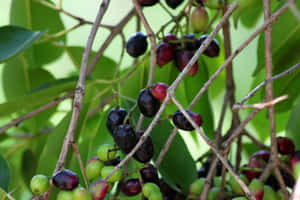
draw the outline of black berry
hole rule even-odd
[[[277,142],[278,152],[283,155],[288,155],[294,153],[295,149],[295,146],[292,140],[286,137],[277,137],[276,140]]]
[[[121,191],[127,196],[134,196],[140,193],[142,189],[141,184],[139,180],[140,179],[134,178],[132,178],[124,182],[121,186]]]
[[[177,47],[179,45],[175,42],[179,40],[178,39],[177,36],[171,33],[169,33],[165,35],[163,39],[163,42],[166,42],[169,43],[172,47],[174,51]]]
[[[106,123],[107,128],[112,135],[113,133],[115,128],[119,125],[123,124],[125,118],[127,114],[127,111],[125,109],[121,108],[112,108],[108,114],[108,115]]]
[[[185,0],[166,0],[167,5],[172,8],[175,9]]]
[[[171,44],[165,42],[161,42],[157,47],[156,50],[157,60],[157,64],[160,66],[164,65],[168,63],[173,60],[174,55],[173,48]]]
[[[215,57],[219,56],[220,48],[218,43],[216,39],[213,39],[207,48],[204,52],[204,54],[210,57]],[[199,39],[200,44],[202,44],[204,41],[208,36],[206,35],[202,35]]]
[[[126,44],[126,49],[129,55],[131,55],[133,57],[137,57],[145,53],[146,50],[148,45],[147,40],[147,36],[144,34],[140,32],[136,32],[138,33],[133,34],[129,39]]]
[[[151,182],[157,184],[159,184],[159,181],[157,169],[151,164],[148,164],[150,165],[144,167],[140,170],[140,174],[144,183]]]
[[[195,34],[186,34],[188,35],[184,35],[183,37],[185,41],[184,44],[185,45],[185,49],[189,51],[194,51],[198,49],[201,45],[201,42],[193,35]]]
[[[54,174],[53,179],[53,184],[58,188],[61,190],[72,190],[77,187],[79,183],[79,179],[77,174],[69,170],[65,169],[63,169]]]
[[[113,136],[114,138],[115,143],[119,146],[123,153],[127,154],[128,153],[133,149],[137,142],[137,137],[134,130],[131,126],[126,124],[127,125],[120,125],[115,128]]]
[[[190,51],[178,51],[176,52],[175,61],[175,65],[179,71],[182,71],[184,69],[191,59],[193,57],[194,53]],[[198,71],[199,67],[198,65],[198,61],[197,60],[189,71],[188,74],[192,76],[196,75]]]
[[[205,178],[206,177],[208,173],[207,169],[202,167],[203,168],[201,168],[197,170],[198,176],[198,178]]]
[[[148,117],[152,117],[156,114],[160,107],[160,103],[159,100],[154,97],[153,97],[151,89],[144,89],[139,93],[138,100],[138,106],[140,110],[140,111],[144,116]]]
[[[190,131],[194,130],[194,128],[190,123],[185,117],[181,111],[177,110],[173,115],[172,120],[176,127],[183,130]],[[201,126],[203,121],[201,115],[194,113],[190,111],[186,110],[187,114],[188,113],[198,126]]]
[[[120,157],[120,156],[116,157],[114,159],[107,161],[104,162],[104,165],[107,166],[115,166],[119,164],[121,162]]]
[[[142,163],[146,163],[150,161],[152,158],[154,154],[154,149],[152,141],[151,136],[148,136],[144,143],[141,145],[134,155],[134,158],[138,161]],[[139,139],[143,134],[145,132],[141,131],[137,134],[137,135]]]

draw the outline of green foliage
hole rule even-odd
[[[10,171],[8,163],[6,159],[0,154],[0,178],[1,176],[0,183],[0,187],[1,191],[2,189],[8,192],[8,188],[10,180]]]
[[[295,145],[295,148],[298,149],[300,148],[299,130],[300,126],[299,120],[298,116],[300,111],[300,98],[299,98],[296,103],[292,110],[291,114],[290,114],[286,129],[286,136],[292,139]]]

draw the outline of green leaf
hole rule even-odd
[[[298,98],[298,99],[290,114],[286,129],[286,136],[290,138],[294,141],[297,150],[298,149],[300,148],[300,137],[299,133],[300,123],[299,115],[300,111],[300,98]]]
[[[286,68],[300,61],[300,55],[296,53],[300,49],[299,45],[300,39],[300,24],[290,10],[286,10],[278,19],[273,25],[272,43],[272,47],[273,65],[274,71],[281,71]],[[264,48],[265,50],[264,41],[264,34],[261,34],[259,40],[257,51],[257,65],[254,74],[254,76],[265,67],[265,59]],[[284,2],[280,2],[276,9],[277,11],[284,3]],[[298,0],[295,4],[298,9],[300,9],[300,3]]]
[[[28,149],[24,151],[22,158],[21,165],[21,169],[22,177],[25,183],[29,185],[30,183],[31,178],[36,174],[36,171],[38,163],[38,157],[30,150]]]
[[[2,62],[17,54],[21,52],[31,45],[34,42],[42,36],[45,32],[34,32],[24,28],[18,26],[8,25],[10,26],[6,26],[0,27],[0,62]]]
[[[11,4],[10,13],[10,23],[16,25],[22,26],[27,28],[31,30],[48,30],[48,34],[54,34],[62,31],[65,29],[59,14],[60,13],[34,0],[27,0],[21,1],[17,0],[13,0]],[[47,41],[39,44],[34,44],[30,49],[26,50],[25,56],[30,64],[29,67],[34,68],[40,67],[53,61],[57,59],[62,55],[63,51],[62,49],[58,48],[51,43],[51,41]],[[66,42],[66,36],[61,37],[56,39],[61,41]],[[50,0],[45,1],[54,5]]]
[[[7,200],[8,199],[7,194],[0,186],[0,200]]]
[[[8,191],[8,189],[10,181],[10,169],[8,163],[4,157],[0,154],[0,178],[1,176],[0,181],[0,188],[4,189],[7,193]]]

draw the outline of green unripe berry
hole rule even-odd
[[[149,182],[145,184],[144,185],[142,188],[142,192],[145,197],[149,198],[152,192],[160,192],[160,189],[159,188],[156,184]]]
[[[217,187],[221,187],[222,181],[222,177],[220,176],[216,177],[214,177],[213,180],[214,186]]]
[[[231,175],[230,174],[229,180],[228,182],[232,189],[235,194],[240,195],[244,195],[244,192],[242,188],[235,178]],[[246,176],[242,174],[243,175],[240,175],[241,180],[247,185],[249,184],[247,183],[249,183],[247,178]]]
[[[107,180],[107,182],[114,183],[112,182],[120,181],[122,178],[122,171],[123,170],[119,169],[117,171],[110,176]],[[114,166],[104,166],[101,171],[101,175],[103,179],[104,178],[108,175],[109,175],[112,170],[113,172]]]
[[[244,197],[237,197],[233,199],[231,200],[248,200],[248,198]]]
[[[104,166],[104,163],[102,162],[97,158],[98,159],[93,158],[89,160],[85,169],[86,175],[88,179],[89,180],[93,180],[101,176],[101,171]]]
[[[48,190],[50,186],[48,177],[47,177],[44,175],[36,175],[31,179],[30,186],[31,190],[34,194],[39,195],[47,191],[48,191]]]
[[[207,199],[208,200],[214,200],[218,199],[218,196],[220,192],[220,187],[215,187],[211,188],[208,194]]]
[[[189,190],[189,191],[191,194],[200,195],[203,189],[205,182],[205,178],[202,178],[198,179],[191,184]]]
[[[280,190],[282,189],[278,190],[276,194],[277,198],[277,200],[285,200],[285,196],[282,190]]]
[[[294,163],[293,171],[295,180],[298,180],[298,178],[300,174],[300,162],[299,162],[295,164]]]
[[[82,187],[77,187],[73,192],[73,200],[92,200],[91,194],[84,188]]]
[[[224,0],[203,0],[205,7],[207,7],[213,9],[219,9],[224,7]]]
[[[191,17],[191,24],[195,32],[200,32],[204,31],[204,30],[207,26],[209,22],[209,18],[208,13],[204,7],[198,7],[193,10]]]
[[[264,191],[263,200],[275,200],[277,199],[277,195],[273,189],[269,186],[268,185],[264,185]]]
[[[58,193],[57,200],[73,200],[73,192],[71,191],[61,191]]]
[[[162,192],[154,191],[150,193],[149,200],[163,200],[163,197],[161,193]]]
[[[101,145],[98,149],[97,154],[100,160],[105,162],[106,161],[112,160],[115,156],[117,152],[113,149],[115,149],[114,145],[110,144],[105,144]]]

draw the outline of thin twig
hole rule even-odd
[[[216,168],[219,161],[217,157],[214,157],[213,161],[211,163],[209,171],[206,177],[205,183],[204,184],[203,189],[201,193],[201,198],[199,199],[203,200],[206,200],[207,198],[208,193],[210,188],[211,188],[212,180],[215,175]]]
[[[297,63],[297,64],[293,66],[287,70],[277,75],[276,75],[269,79],[264,81],[261,83],[250,92],[248,93],[244,99],[237,103],[232,107],[235,107],[237,105],[241,105],[243,104],[250,98],[258,91],[268,83],[269,83],[280,78],[288,75],[291,74],[291,73],[299,68],[300,68],[300,63]]]
[[[53,101],[47,104],[42,106],[35,110],[20,117],[13,120],[9,123],[1,128],[0,131],[0,135],[4,133],[5,131],[14,126],[19,126],[17,125],[24,121],[33,117],[40,113],[53,107],[57,105],[64,100],[68,98],[70,98],[74,96],[74,94],[75,93],[71,92],[62,97],[54,99]]]
[[[268,150],[269,148],[269,147],[262,143],[249,133],[246,131],[244,131],[243,135],[247,136],[259,149],[264,149]]]

